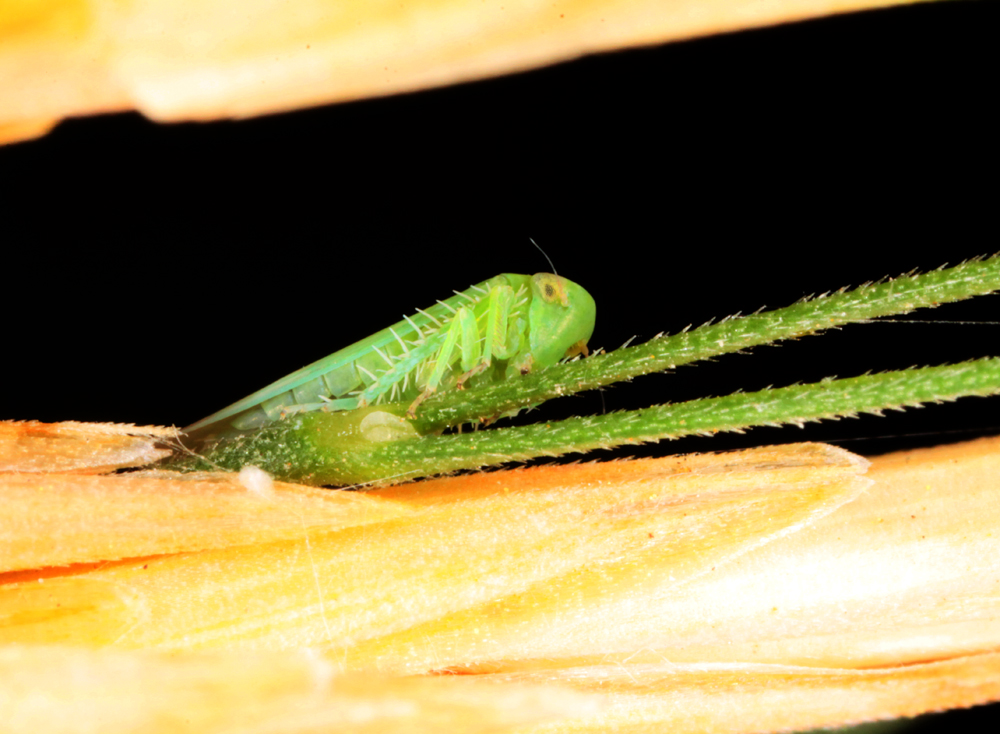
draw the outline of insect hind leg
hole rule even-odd
[[[450,322],[444,341],[436,356],[435,365],[423,391],[411,404],[407,411],[408,418],[415,418],[417,407],[435,392],[457,356],[456,351],[460,352],[461,367],[466,373],[459,377],[459,386],[473,374],[484,369],[479,337],[479,332],[474,311],[464,306],[459,308]]]

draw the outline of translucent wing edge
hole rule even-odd
[[[426,326],[433,330],[438,329],[430,317],[437,319],[443,323],[449,319],[457,306],[468,302],[468,297],[480,297],[501,275],[471,286],[460,294],[455,295],[389,327],[289,374],[244,398],[184,428],[184,432],[188,433],[199,430],[248,410],[270,398],[297,387],[313,379],[359,358],[373,347],[380,347],[396,341],[393,331],[403,338],[416,337],[411,322],[421,328]]]

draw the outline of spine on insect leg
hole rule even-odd
[[[447,332],[440,330],[431,336],[425,339],[421,345],[400,356],[389,368],[377,375],[375,380],[368,385],[358,396],[359,404],[363,406],[373,404],[381,399],[387,402],[404,402],[413,398],[423,389],[423,373],[428,363],[440,349],[446,337]]]

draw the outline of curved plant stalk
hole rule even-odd
[[[198,448],[200,457],[181,456],[170,468],[186,470],[231,469],[253,464],[278,477],[316,485],[345,485],[398,482],[439,473],[603,448],[769,425],[792,424],[896,409],[966,396],[982,396],[1000,393],[1000,360],[986,358],[957,365],[898,371],[694,401],[613,414],[454,435],[436,435],[444,429],[470,422],[487,422],[558,396],[567,395],[758,345],[811,334],[848,323],[905,313],[1000,290],[1000,256],[918,275],[908,275],[826,295],[772,311],[731,318],[649,343],[558,365],[518,379],[460,392],[452,391],[426,401],[415,421],[405,418],[406,405],[392,404],[333,414],[319,412],[297,415],[250,434]]]

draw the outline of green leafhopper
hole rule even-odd
[[[297,371],[184,429],[200,437],[229,430],[244,431],[262,427],[290,414],[320,410],[345,411],[382,403],[409,403],[408,414],[413,417],[421,402],[435,392],[501,380],[556,364],[564,358],[587,353],[587,343],[594,329],[596,308],[593,298],[581,286],[550,272],[528,275],[506,273],[482,282],[416,313],[377,333]]]

